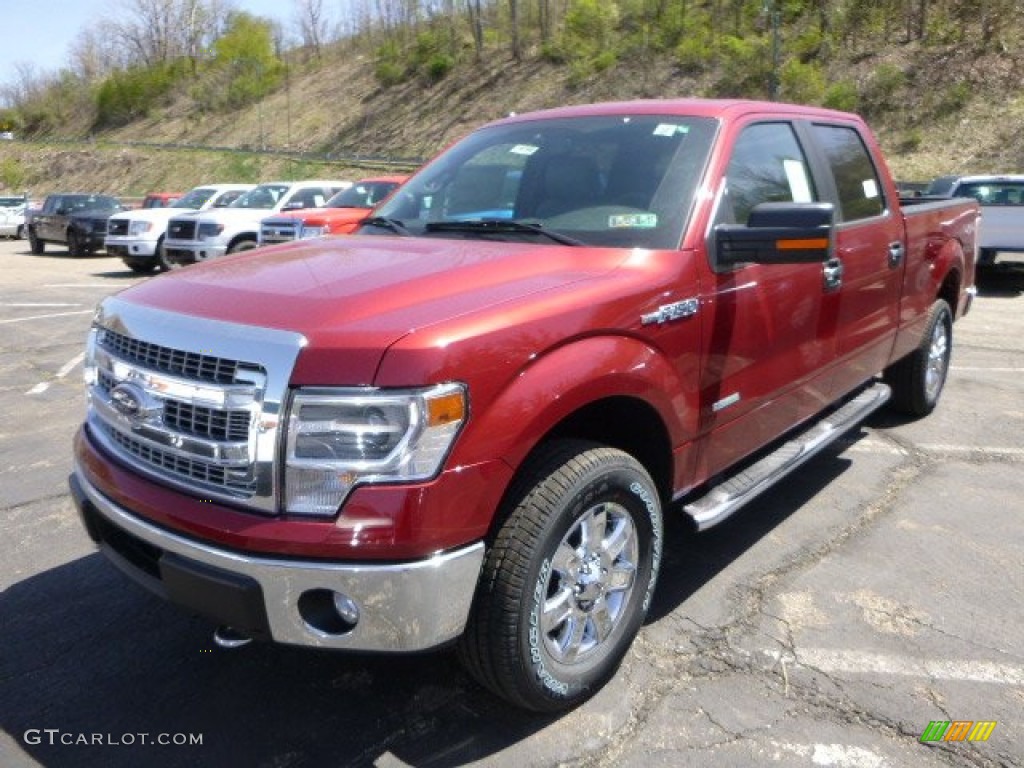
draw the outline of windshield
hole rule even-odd
[[[377,209],[377,216],[359,231],[369,234],[396,234],[395,226],[381,226],[382,221],[401,226],[407,233],[420,236],[479,238],[551,243],[547,232],[584,245],[621,247],[672,248],[678,247],[717,124],[710,118],[659,115],[618,115],[547,119],[486,127],[462,140],[404,185],[397,194]],[[497,226],[498,221],[531,226]]]
[[[22,206],[26,204],[26,199],[23,197],[0,197],[0,208],[9,208]]]
[[[63,197],[62,204],[63,208],[70,212],[87,210],[90,211],[121,210],[122,207],[119,201],[115,198],[107,196],[87,195],[68,195]]]
[[[197,188],[190,191],[170,205],[170,207],[197,210],[207,203],[211,197],[215,194],[215,190],[208,188]]]
[[[267,184],[257,186],[237,199],[230,207],[258,209],[273,209],[289,189],[289,185],[279,184]]]
[[[971,182],[961,184],[955,191],[955,196],[975,198],[980,204],[988,206],[1019,206],[1024,205],[1024,180],[1019,181],[1005,181]]]
[[[371,208],[376,205],[394,190],[399,185],[395,181],[367,181],[358,183],[336,194],[323,205],[328,208]]]

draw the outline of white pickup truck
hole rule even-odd
[[[1024,175],[971,175],[952,179],[946,195],[953,197],[973,197],[980,203],[982,216],[979,229],[977,266],[983,268],[1014,261],[1019,262],[1024,260]]]
[[[172,266],[167,260],[163,248],[167,224],[170,219],[186,210],[199,211],[226,207],[255,186],[254,184],[210,184],[197,187],[167,207],[138,209],[116,214],[108,220],[108,227],[104,245],[108,254],[119,256],[130,269],[138,273],[149,273],[158,268],[164,272]]]
[[[277,181],[260,184],[235,201],[230,207],[175,216],[168,223],[164,247],[165,256],[171,264],[186,265],[257,247],[261,219],[271,214],[314,207],[320,207],[337,192],[351,186],[351,182],[331,180],[308,180],[304,181]]]

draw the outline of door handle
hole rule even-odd
[[[833,291],[838,289],[841,285],[844,268],[842,262],[837,258],[833,257],[824,263],[823,268],[823,277],[824,287],[826,291]]]
[[[888,251],[888,263],[890,268],[896,268],[900,266],[903,260],[905,249],[903,243],[897,241],[889,244]]]

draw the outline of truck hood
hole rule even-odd
[[[251,208],[235,208],[230,207],[187,213],[183,216],[177,216],[173,218],[197,218],[202,221],[212,221],[236,227],[252,226],[258,229],[259,222],[264,218],[279,215],[279,212],[273,209]]]
[[[312,208],[295,211],[291,211],[280,213],[266,219],[291,221],[300,221],[309,226],[321,226],[330,225],[334,226],[359,222],[368,216],[372,209],[367,207],[338,207],[334,208]]]
[[[171,218],[175,218],[195,212],[189,209],[167,207],[161,208],[138,209],[120,212],[110,217],[118,220],[145,221],[157,223],[167,223]]]
[[[336,384],[355,385],[371,384],[383,353],[407,333],[461,316],[494,309],[503,303],[608,273],[629,256],[624,250],[408,237],[351,236],[299,242],[243,253],[176,270],[136,286],[119,295],[124,300],[203,318],[302,333],[308,341],[303,357],[331,357]]]

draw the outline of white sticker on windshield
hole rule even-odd
[[[538,146],[530,145],[521,145],[516,145],[509,150],[511,153],[521,155],[529,156],[535,153],[539,148]]]
[[[862,181],[862,186],[864,193],[866,199],[874,199],[879,196],[878,187],[874,178]]]
[[[675,124],[666,124],[662,123],[657,125],[653,132],[653,135],[670,137],[675,135],[679,126]]]
[[[656,228],[658,225],[658,219],[657,214],[651,213],[638,213],[634,214],[622,214],[609,216],[608,223],[608,228]]]

